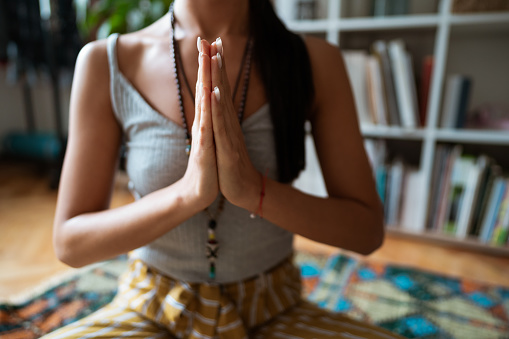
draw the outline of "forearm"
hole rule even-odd
[[[172,185],[152,193],[130,204],[113,209],[82,214],[74,217],[55,225],[54,245],[59,259],[70,266],[78,267],[119,255],[147,244],[174,228],[198,212],[200,208],[193,200],[182,194],[181,182],[179,181]]]
[[[383,211],[380,203],[376,201],[370,206],[355,200],[343,198],[322,198],[309,195],[299,191],[291,186],[267,179],[263,204],[263,218],[289,231],[319,242],[364,254],[369,254],[380,246],[384,238],[383,219]],[[251,210],[256,210],[258,205],[252,205]]]

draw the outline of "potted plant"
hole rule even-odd
[[[75,0],[77,16],[78,27],[83,38],[86,41],[105,38],[112,33],[125,33],[135,31],[145,27],[149,25],[161,17],[169,8],[173,0]]]

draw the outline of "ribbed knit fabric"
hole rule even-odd
[[[165,187],[179,180],[185,173],[188,160],[185,150],[185,129],[153,109],[118,69],[116,51],[117,33],[108,37],[108,56],[109,60],[112,104],[116,117],[123,128],[127,147],[127,159],[126,166],[133,190],[138,198]],[[220,247],[216,264],[216,283],[224,283],[237,281],[252,277],[275,266],[291,254],[293,234],[263,219],[249,217],[250,212],[235,206],[226,201],[222,212],[218,219],[216,234]],[[205,254],[207,236],[208,216],[203,212],[196,215],[151,243],[135,250],[131,255],[169,276],[189,282],[208,282],[209,264]],[[268,103],[242,122],[245,141],[251,160],[257,170],[264,174],[267,169],[269,178],[277,178],[277,166],[273,130]],[[219,198],[210,207],[211,212],[215,212]]]

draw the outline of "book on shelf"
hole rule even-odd
[[[420,96],[419,101],[419,116],[422,126],[426,125],[429,94],[434,63],[434,56],[426,56],[422,62],[421,73],[420,85],[419,92]]]
[[[482,221],[482,217],[485,213],[488,203],[489,197],[493,187],[495,179],[501,175],[502,171],[499,165],[495,163],[489,159],[489,164],[486,168],[482,176],[479,190],[479,194],[475,204],[473,215],[472,226],[470,230],[470,235],[475,237],[479,237]]]
[[[386,144],[385,140],[377,139],[365,139],[364,144],[365,148],[373,173],[376,184],[377,191],[379,195],[381,201],[384,205],[386,195],[385,191],[387,178],[387,167],[385,166],[386,156]]]
[[[375,124],[384,126],[388,126],[388,118],[387,105],[384,93],[385,91],[382,76],[380,61],[376,56],[370,55],[367,60],[367,83],[369,104]]]
[[[423,189],[423,173],[417,168],[411,167],[407,167],[404,172],[403,186],[401,194],[401,212],[399,224],[401,228],[409,231],[413,233],[419,233],[423,231],[420,227],[418,220],[422,220],[423,204],[421,200],[422,196],[420,193]]]
[[[466,180],[465,190],[459,212],[457,224],[456,235],[459,238],[466,238],[472,228],[475,207],[479,199],[479,193],[484,175],[489,165],[489,157],[482,155],[476,159],[475,164],[472,164],[469,168]]]
[[[488,204],[484,214],[479,237],[481,242],[485,243],[489,243],[492,237],[493,233],[497,220],[498,213],[500,209],[501,203],[507,189],[507,181],[502,177],[496,177],[492,190],[490,193]]]
[[[377,17],[381,16],[400,15],[404,15],[408,14],[409,8],[409,0],[372,0],[373,16]],[[363,2],[358,0],[354,2]]]
[[[371,49],[374,56],[378,59],[381,66],[381,70],[383,82],[383,93],[385,100],[387,108],[388,114],[388,124],[395,126],[400,126],[399,113],[396,98],[396,91],[394,85],[394,81],[391,68],[391,63],[388,52],[386,42],[382,40],[378,40],[372,43]]]
[[[448,156],[451,148],[444,145],[438,145],[435,152],[432,172],[431,185],[429,197],[429,211],[426,223],[426,230],[433,230],[434,226],[437,222],[438,211],[439,207],[439,200],[440,190],[445,176],[441,174],[445,172],[446,163],[446,159]]]
[[[396,158],[390,165],[388,168],[388,177],[386,191],[386,197],[385,210],[386,224],[390,226],[395,226],[399,224],[399,220],[401,203],[401,194],[403,183],[404,172],[405,170],[403,162],[401,158]]]
[[[424,212],[424,205],[421,201],[424,181],[422,171],[405,163],[400,157],[396,157],[391,163],[387,161],[387,152],[385,140],[377,139],[366,139],[364,143],[373,172],[376,184],[376,188],[380,198],[384,206],[384,220],[385,224],[391,227],[398,227],[415,233],[423,231],[419,222]]]
[[[455,145],[450,152],[445,160],[444,169],[444,176],[441,181],[439,189],[439,193],[437,195],[438,203],[438,207],[436,211],[436,216],[434,224],[432,229],[438,232],[442,232],[451,206],[448,202],[449,195],[451,184],[451,177],[453,172],[453,168],[457,158],[461,156],[462,149],[461,145]]]
[[[509,179],[503,176],[500,166],[491,158],[485,155],[475,156],[462,154],[462,145],[437,145],[432,172],[429,200],[429,211],[425,229],[435,232],[449,235],[459,239],[476,238],[483,243],[499,246],[505,245],[508,241],[509,229]]]
[[[465,198],[467,190],[467,186],[469,185],[470,173],[472,172],[475,165],[475,160],[473,156],[463,155],[455,159],[451,175],[451,181],[447,200],[447,204],[445,220],[443,230],[445,234],[456,235],[459,229],[458,225],[460,220],[460,213],[463,213],[466,206],[463,204],[466,202]]]
[[[405,49],[405,43],[400,38],[386,42],[378,39],[371,45],[371,55],[362,50],[344,50],[343,54],[357,110],[358,118],[361,125],[401,126],[407,128],[416,128],[420,126],[419,99],[417,95],[416,79],[413,70],[411,54]]]
[[[415,128],[419,126],[417,109],[416,104],[417,101],[416,96],[415,82],[413,80],[413,71],[411,66],[410,55],[405,49],[405,45],[403,40],[397,39],[389,42],[388,47],[394,79],[398,109],[400,113],[401,125],[408,128]]]
[[[375,171],[375,177],[377,193],[378,193],[381,201],[384,206],[386,202],[386,198],[387,176],[387,167],[383,164],[379,166],[378,166]]]
[[[459,74],[455,74],[448,76],[446,86],[442,111],[441,122],[440,126],[443,128],[461,128],[465,126],[472,81],[469,77]]]
[[[413,68],[413,60],[412,55],[408,52],[406,52],[406,61],[407,77],[409,88],[411,103],[413,111],[413,115],[415,120],[415,127],[418,127],[422,125],[420,119],[420,115],[418,109],[419,106],[418,101],[416,82],[416,79],[414,75]]]
[[[342,7],[343,5],[342,11],[346,17],[369,17],[373,15],[373,7],[371,1],[347,1],[342,3]]]
[[[503,245],[507,242],[507,230],[509,227],[509,181],[505,179],[505,190],[500,202],[499,209],[497,213],[495,224],[493,228],[493,232],[489,240],[490,240],[491,244],[498,246]]]
[[[367,82],[367,71],[366,67],[368,56],[367,52],[362,50],[344,50],[343,55],[352,90],[356,107],[358,117],[360,125],[370,125],[374,124],[373,114],[371,111],[369,106]]]

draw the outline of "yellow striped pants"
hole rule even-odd
[[[380,328],[350,319],[340,314],[335,314],[319,308],[301,299],[300,272],[289,259],[277,267],[266,273],[242,282],[225,284],[187,283],[170,278],[159,273],[138,260],[132,261],[128,270],[120,279],[119,290],[116,297],[110,304],[85,318],[47,335],[43,339],[78,338],[191,338],[195,339],[208,338],[234,339],[251,338],[347,338],[351,339],[370,338],[382,339],[401,338],[397,335]]]

